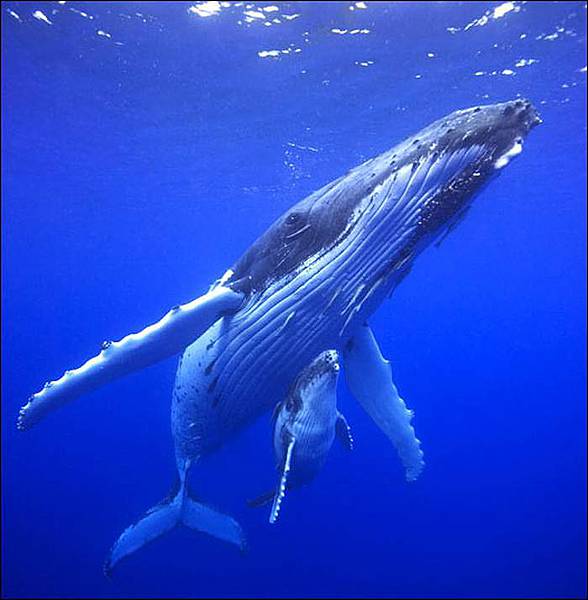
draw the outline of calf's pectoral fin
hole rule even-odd
[[[423,453],[411,423],[413,412],[407,408],[405,402],[400,396],[393,381],[390,363],[382,355],[372,331],[365,323],[356,330],[343,352],[345,376],[350,391],[373,420],[393,443],[406,470],[406,477],[409,481],[417,479],[424,466]]]
[[[17,425],[19,429],[28,429],[55,408],[86,393],[94,390],[110,381],[151,365],[180,352],[194,341],[225,313],[236,312],[240,307],[244,299],[244,294],[222,285],[218,285],[205,294],[183,305],[173,308],[160,320],[137,333],[128,335],[119,341],[113,342],[105,342],[100,353],[75,370],[68,371],[59,379],[46,383],[43,389],[30,397],[28,403],[21,408]]]
[[[336,426],[335,430],[337,437],[343,446],[348,450],[352,450],[354,445],[354,441],[352,435],[351,429],[347,421],[343,415],[338,412],[337,415]]]
[[[288,481],[288,477],[291,467],[292,453],[294,448],[295,442],[294,438],[289,438],[281,475],[276,492],[275,491],[274,499],[269,519],[269,523],[273,524],[277,521],[280,511],[282,501],[285,495],[287,485]]]

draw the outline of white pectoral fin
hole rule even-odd
[[[292,454],[295,443],[295,439],[290,439],[288,443],[281,476],[275,495],[270,515],[269,521],[272,525],[277,521],[281,506],[282,501],[285,495],[289,472],[291,467],[291,462]]]
[[[344,447],[349,451],[353,449],[354,443],[350,426],[345,418],[342,414],[338,412],[337,417],[335,428],[336,435],[339,440]]]
[[[94,390],[110,381],[151,365],[180,352],[194,341],[226,312],[236,312],[244,301],[244,294],[231,289],[222,285],[218,285],[207,293],[188,303],[173,308],[160,320],[137,333],[128,335],[119,341],[103,343],[101,352],[76,369],[67,372],[59,379],[46,383],[43,389],[30,397],[28,403],[21,408],[17,425],[19,429],[28,429],[55,408],[86,393]]]
[[[400,396],[393,381],[390,364],[382,355],[376,340],[369,326],[366,324],[359,327],[344,351],[344,368],[348,387],[353,395],[378,426],[393,443],[406,470],[406,477],[409,481],[417,479],[424,466],[423,453],[411,423],[413,412],[407,408],[405,402]]]

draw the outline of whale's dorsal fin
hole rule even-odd
[[[336,436],[345,448],[350,451],[354,448],[354,442],[350,426],[344,416],[338,411],[335,427]]]
[[[283,465],[281,477],[274,498],[269,520],[270,523],[274,524],[278,518],[282,501],[285,495],[289,472],[291,467],[291,459],[293,450],[295,443],[295,438],[288,438],[287,443],[288,444]]]

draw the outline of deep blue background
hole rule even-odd
[[[188,12],[189,3],[8,2],[2,4],[2,301],[3,592],[5,596],[435,596],[582,596],[586,593],[585,258],[586,230],[586,3],[515,3],[518,10],[466,30],[465,26],[500,3],[367,3],[367,9],[348,10],[352,3],[281,4],[279,12],[301,16],[269,27],[259,21],[239,24],[246,6],[234,5],[207,19]],[[117,339],[158,319],[167,309],[204,291],[284,209],[345,171],[450,111],[476,104],[510,99],[520,94],[533,100],[545,122],[530,134],[524,152],[480,197],[464,223],[436,249],[428,249],[390,301],[371,319],[403,396],[416,413],[415,424],[428,464],[419,482],[406,484],[394,450],[341,385],[340,406],[353,427],[357,450],[350,456],[337,447],[314,485],[288,496],[279,526],[267,525],[267,512],[247,509],[244,500],[266,490],[274,480],[268,415],[193,472],[192,487],[200,497],[235,515],[247,530],[251,549],[247,556],[213,539],[178,529],[122,563],[110,583],[100,571],[106,552],[122,530],[166,494],[175,474],[168,413],[176,360],[170,360],[108,386],[53,415],[25,435],[14,429],[19,406],[40,386],[93,355],[103,339]],[[287,48],[291,43],[303,52],[260,59],[257,51]],[[370,34],[336,35],[330,29],[369,28]],[[35,9],[43,10],[53,25],[32,18]],[[540,61],[525,67],[514,67],[521,58]],[[511,69],[515,75],[473,74]]]

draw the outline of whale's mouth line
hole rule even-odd
[[[494,163],[494,167],[496,170],[500,170],[509,164],[511,160],[517,156],[522,152],[523,148],[523,137],[518,137],[510,147],[503,153],[498,157]]]

